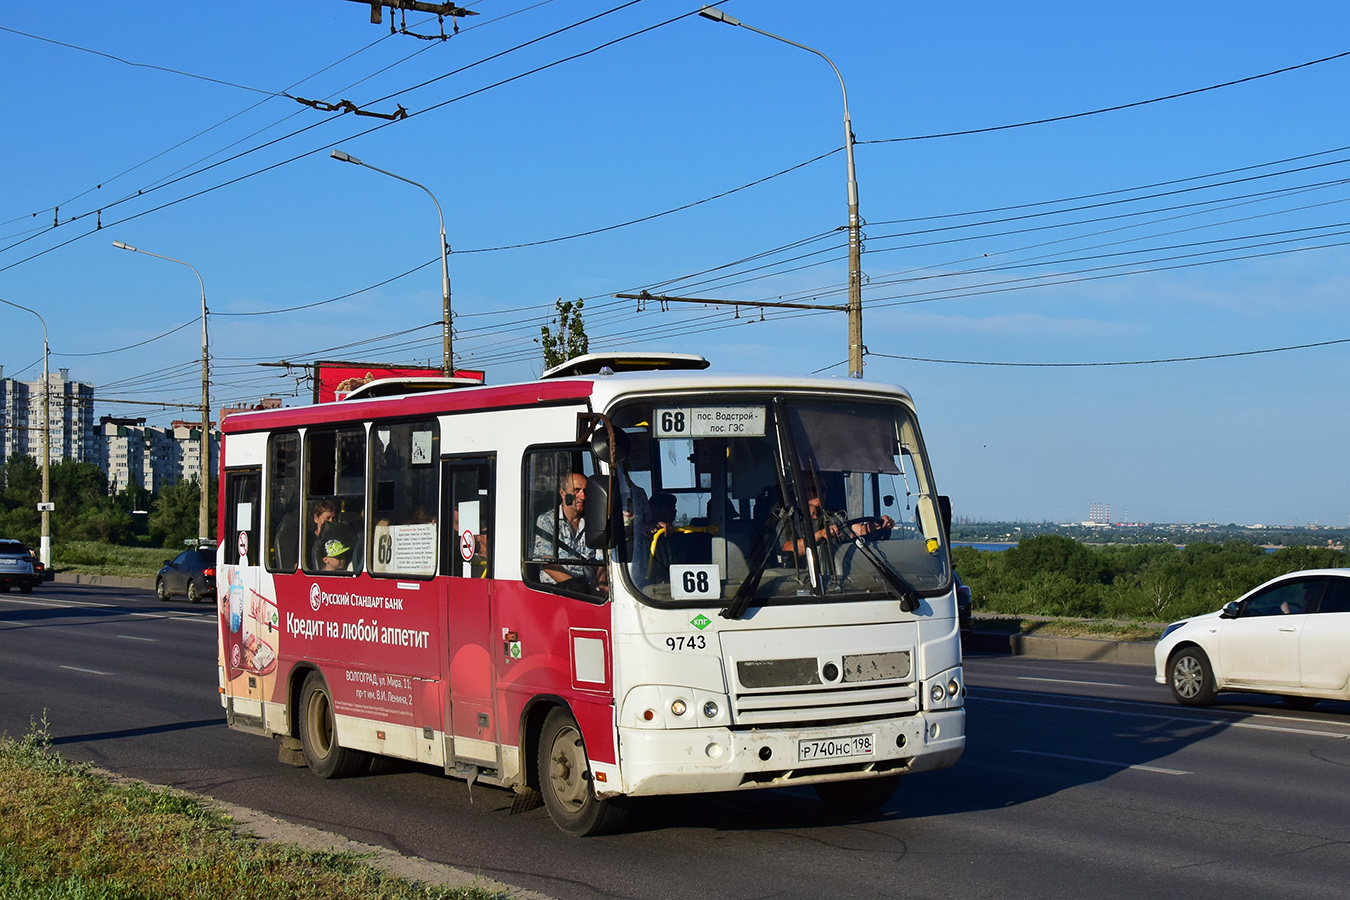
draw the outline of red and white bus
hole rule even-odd
[[[678,354],[583,356],[522,385],[372,382],[339,402],[230,415],[223,425],[218,564],[220,691],[230,727],[280,739],[280,757],[329,778],[360,773],[375,754],[420,761],[473,781],[539,794],[556,824],[570,834],[593,834],[618,828],[633,797],[809,784],[830,805],[859,812],[888,802],[901,774],[954,765],[965,747],[964,694],[956,603],[944,519],[951,514],[937,494],[910,397],[899,388],[858,381],[712,374],[701,357]]]

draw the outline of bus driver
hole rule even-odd
[[[534,558],[575,559],[599,559],[599,553],[587,547],[585,542],[584,503],[586,491],[586,477],[580,473],[570,473],[561,477],[559,485],[560,504],[557,510],[545,511],[536,518],[533,554]],[[543,566],[540,572],[540,580],[551,585],[581,579],[576,586],[589,593],[606,594],[608,587],[603,569],[597,566],[556,564]],[[555,536],[555,522],[559,524]]]

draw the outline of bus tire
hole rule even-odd
[[[894,795],[899,783],[900,775],[895,774],[855,780],[817,783],[814,788],[819,798],[834,812],[846,815],[861,815],[874,812],[887,804]]]
[[[339,778],[355,774],[369,764],[369,757],[365,753],[344,748],[340,745],[336,728],[332,699],[323,676],[315,670],[306,677],[301,693],[300,718],[301,743],[307,767],[321,778]]]
[[[543,726],[538,747],[537,763],[541,794],[550,817],[559,829],[574,836],[588,836],[610,833],[619,829],[626,821],[628,810],[618,799],[601,800],[595,796],[582,736],[574,718],[566,708],[558,707],[550,711]]]

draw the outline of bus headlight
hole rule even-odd
[[[687,712],[687,705],[685,701],[681,699],[675,699],[671,705],[671,714],[677,717],[681,717]]]
[[[946,690],[940,682],[934,682],[930,689],[930,698],[934,704],[942,702],[946,696]]]
[[[716,718],[719,713],[719,707],[715,701],[709,700],[704,703],[702,710],[705,717],[710,718]]]

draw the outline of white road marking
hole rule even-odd
[[[1125,688],[1130,686],[1125,684],[1094,681],[1071,680],[1067,679],[1050,678],[1026,676],[1018,676],[1017,680],[1066,684],[1083,685],[1106,686]]]
[[[128,635],[118,635],[119,638],[123,639],[147,642],[158,642],[158,640],[150,638]]]
[[[18,599],[5,597],[0,597],[0,602],[23,603],[21,604],[61,608],[116,608],[110,604],[81,602],[77,601],[59,600]]]
[[[1342,739],[1346,739],[1350,734],[1321,730],[1259,724],[1251,722],[1238,721],[1218,716],[1206,717],[1202,714],[1176,715],[1137,712],[1099,707],[1087,707],[1028,701],[994,698],[972,695],[967,698],[967,702],[972,701],[1037,707],[1068,711],[1101,713],[1111,715],[1126,716],[1164,721],[1191,722],[1201,724],[1219,724],[1235,728],[1243,728]],[[1311,721],[1264,714],[1250,714],[1248,718],[1264,718],[1282,721]],[[1327,722],[1328,726],[1340,723]]]
[[[215,618],[202,615],[189,613],[185,614],[163,613],[152,614],[140,613],[130,613],[129,615],[133,617],[173,621],[182,621],[198,623],[206,622],[214,624]]]
[[[119,610],[124,609],[114,604],[65,600],[50,600],[20,599],[0,596],[0,603],[9,603],[46,608],[61,608],[110,610]],[[215,615],[210,613],[198,613],[168,611],[161,613],[127,612],[128,616],[133,617],[203,623],[214,625],[217,620]]]
[[[1125,768],[1167,775],[1180,776],[1194,774],[1188,771],[1136,764],[1128,764],[1121,762],[1087,758],[1027,750],[1014,750],[1015,753],[1062,760],[1109,766],[1119,768]]]
[[[113,676],[115,673],[66,665],[60,665],[59,667],[61,668],[84,673],[105,676]]]

